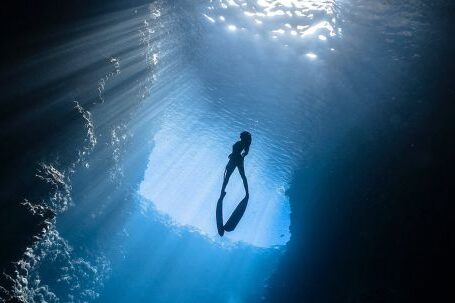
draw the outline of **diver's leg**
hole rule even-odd
[[[242,179],[246,194],[246,196],[249,196],[248,184],[247,179],[245,173],[243,161],[241,161],[237,166]]]
[[[226,167],[224,174],[224,178],[222,187],[221,191],[221,195],[224,195],[225,193],[225,189],[228,183],[229,179],[235,168],[235,165],[232,164],[231,161],[229,161]]]

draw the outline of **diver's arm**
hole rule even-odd
[[[246,148],[245,146],[243,153],[242,152],[242,157],[244,157],[248,154],[249,150],[249,146],[247,146]]]

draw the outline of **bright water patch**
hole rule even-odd
[[[213,240],[220,239],[217,232],[215,217],[215,208],[220,192],[224,170],[232,144],[239,139],[238,135],[242,129],[241,125],[233,127],[228,124],[236,122],[226,120],[226,112],[209,111],[201,104],[188,105],[194,100],[203,100],[208,96],[201,96],[196,83],[191,87],[179,92],[178,99],[167,111],[160,130],[154,135],[154,146],[143,181],[140,186],[140,194],[154,204],[157,211],[168,216],[174,225],[190,227]],[[274,145],[268,145],[267,140],[253,131],[253,142],[249,154],[244,161],[251,195],[245,214],[234,232],[225,234],[225,238],[235,242],[241,242],[260,247],[268,247],[286,244],[289,240],[290,211],[288,199],[285,194],[287,183],[286,175],[272,168],[269,159],[274,157]],[[224,200],[224,221],[226,221],[236,206],[244,196],[244,188],[239,174],[236,170],[231,178],[227,188],[227,195]],[[208,121],[203,117],[208,114],[219,115],[218,122]]]

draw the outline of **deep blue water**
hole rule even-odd
[[[435,165],[435,154],[417,133],[427,127],[435,107],[425,87],[437,87],[427,69],[440,63],[433,50],[440,42],[439,29],[444,25],[430,5],[418,0],[400,1],[179,1],[154,1],[78,21],[58,43],[22,61],[10,74],[13,80],[5,98],[35,98],[40,103],[26,104],[19,114],[5,121],[5,134],[32,132],[27,160],[16,169],[24,176],[17,203],[44,219],[40,236],[27,245],[10,275],[11,290],[2,294],[31,302],[256,302],[260,301],[313,302],[400,302],[415,286],[400,288],[401,278],[412,272],[405,261],[412,243],[400,249],[387,242],[391,232],[400,239],[417,230],[418,219],[400,220],[412,194],[398,190],[403,179],[416,188],[420,183],[402,175],[401,164],[421,172]],[[252,132],[253,140],[245,164],[251,195],[245,215],[236,230],[220,238],[216,231],[215,208],[230,148],[244,129]],[[243,196],[242,182],[236,171],[228,186],[224,211],[226,218]],[[394,276],[391,268],[399,264],[407,265]],[[416,213],[428,210],[422,203]]]

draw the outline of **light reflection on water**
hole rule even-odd
[[[334,0],[262,0],[255,1],[233,0],[223,0],[221,1],[210,1],[210,5],[206,7],[204,15],[207,20],[212,23],[218,23],[223,26],[232,31],[239,29],[246,31],[253,35],[259,35],[266,38],[276,39],[284,43],[299,43],[296,38],[304,39],[307,38],[311,39],[311,35],[318,34],[330,37],[336,36],[340,30],[338,26],[338,8]]]

